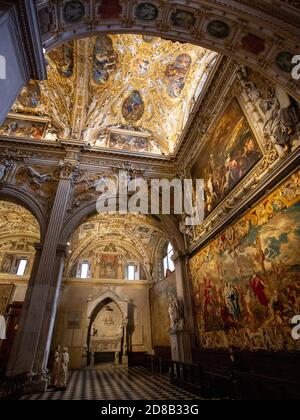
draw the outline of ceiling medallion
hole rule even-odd
[[[136,8],[136,10],[135,14],[138,19],[146,21],[152,21],[156,20],[159,14],[159,12],[156,6],[151,3],[147,2],[144,2],[139,4]]]
[[[85,13],[85,9],[84,5],[81,1],[77,0],[70,0],[72,1],[67,1],[64,6],[64,10],[63,12],[64,16],[64,20],[69,23],[75,23],[79,21],[84,17]]]
[[[131,94],[128,98],[124,101],[122,109],[123,116],[125,120],[131,123],[133,123],[139,121],[142,117],[144,113],[145,109],[145,105],[141,95],[140,92],[135,90]]]
[[[230,28],[228,24],[222,21],[218,20],[213,20],[215,21],[210,22],[207,27],[207,30],[210,35],[216,38],[220,38],[221,39],[229,37],[229,36],[231,32]]]

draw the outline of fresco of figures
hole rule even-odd
[[[119,150],[134,152],[149,152],[149,143],[148,138],[141,137],[129,135],[125,135],[113,133],[110,133],[109,147]]]
[[[116,71],[119,58],[117,52],[114,51],[113,43],[110,37],[106,35],[102,35],[97,37],[95,44],[94,50],[93,79],[96,84],[100,85],[104,84],[109,81],[111,75]]]
[[[124,102],[122,107],[122,111],[124,119],[128,122],[133,123],[139,121],[142,117],[144,113],[145,109],[145,105],[142,97],[139,91],[133,91],[130,95]]]
[[[165,73],[167,80],[167,89],[168,95],[172,98],[179,98],[185,86],[186,80],[190,70],[192,63],[192,59],[190,55],[186,54],[180,54],[176,59],[174,63],[167,66]]]
[[[237,101],[234,99],[229,105],[213,132],[194,169],[194,178],[205,180],[206,208],[206,214],[210,213],[233,189],[254,166],[259,162],[262,157],[262,153],[253,133]]]
[[[47,56],[48,64],[51,62],[61,76],[68,78],[73,76],[74,72],[74,42],[65,43],[53,50],[49,52]]]
[[[232,346],[242,349],[253,350],[294,350],[297,345],[291,336],[291,318],[300,311],[300,172],[298,172],[277,190],[259,204],[192,259],[191,268],[193,283],[193,291],[194,307],[197,319],[199,339],[204,348],[228,348]]]
[[[17,99],[17,102],[25,108],[33,109],[37,107],[39,104],[41,100],[41,92],[40,87],[38,82],[36,81],[31,80],[22,90],[20,94]]]
[[[17,137],[21,137],[39,140],[44,137],[47,126],[47,124],[43,122],[31,121],[22,120],[10,118],[7,118],[4,123],[2,127],[0,127],[0,135],[5,136]]]

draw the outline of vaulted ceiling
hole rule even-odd
[[[0,131],[1,135],[6,135],[49,140],[70,140],[81,141],[92,146],[126,151],[169,155],[174,152],[216,59],[217,54],[197,46],[169,41],[154,37],[137,35],[102,35],[95,37],[82,39],[63,44],[47,54],[48,80],[40,83],[32,81],[23,90],[16,102],[8,119]]]

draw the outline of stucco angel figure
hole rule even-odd
[[[283,148],[285,152],[289,151],[293,137],[297,134],[297,127],[300,121],[299,115],[298,111],[291,98],[281,87],[277,86],[276,87],[275,97],[262,102],[265,113],[265,120],[264,129],[265,133],[271,137],[277,147]]]
[[[57,383],[56,388],[60,390],[65,390],[67,386],[68,377],[69,369],[69,363],[70,361],[68,348],[64,346],[62,353],[61,352],[60,362],[59,366]]]

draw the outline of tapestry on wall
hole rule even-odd
[[[191,270],[193,282],[193,295],[200,345],[205,348],[227,348],[234,347],[245,350],[270,350],[274,351],[287,350],[292,351],[297,349],[297,343],[291,338],[291,318],[300,312],[300,172],[298,172],[235,224],[226,230],[222,235],[196,255],[191,261]]]
[[[4,315],[6,311],[12,293],[13,287],[13,285],[0,284],[0,315]]]

